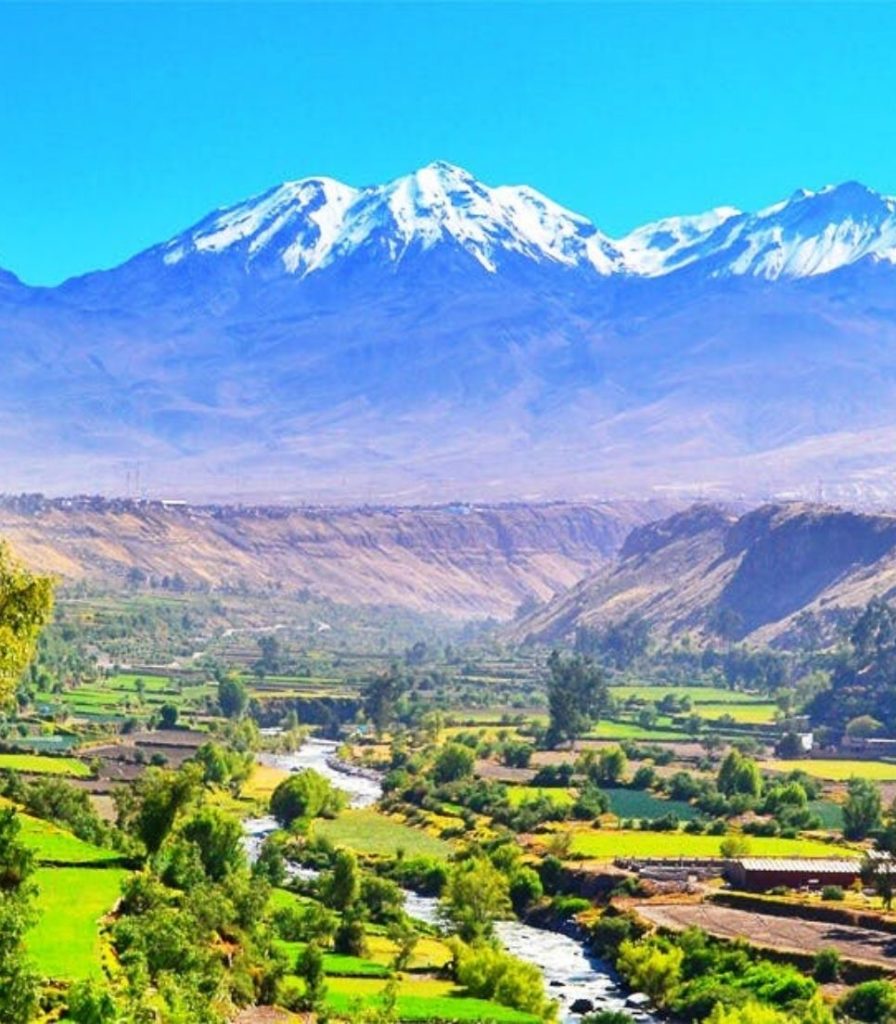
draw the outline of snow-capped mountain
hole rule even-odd
[[[713,276],[749,276],[772,280],[780,278],[799,279],[827,273],[869,258],[896,263],[896,198],[883,196],[857,183],[851,182],[836,186],[828,186],[816,192],[801,189],[785,200],[751,215],[726,206],[695,217],[670,218],[639,228],[616,243],[628,271],[654,277],[694,266]]]
[[[896,201],[854,183],[801,193],[755,214],[724,207],[699,215],[666,218],[615,241],[588,220],[526,186],[489,186],[452,164],[436,163],[384,185],[357,187],[321,177],[291,182],[211,214],[183,232],[113,269],[85,275],[52,289],[35,289],[0,273],[0,489],[121,491],[126,470],[137,464],[152,493],[190,496],[433,499],[640,493],[647,489],[696,495],[795,494],[841,498],[896,497]]]
[[[841,268],[868,257],[896,262],[896,201],[855,183],[796,192],[788,199],[751,215],[726,206],[693,216],[669,217],[641,227],[614,241],[583,216],[561,206],[527,186],[487,186],[459,167],[441,161],[386,184],[356,188],[328,178],[310,178],[282,184],[259,196],[215,212],[153,252],[169,267],[201,255],[222,254],[238,258],[247,271],[278,266],[283,272],[301,277],[362,255],[395,266],[410,256],[446,245],[465,253],[492,274],[513,258],[584,271],[602,276],[657,277],[687,268],[713,276],[751,276],[766,279],[809,277]]]
[[[257,263],[279,262],[286,273],[303,276],[360,253],[397,265],[409,254],[448,244],[467,253],[489,272],[496,272],[509,255],[569,267],[584,267],[604,276],[622,270],[621,254],[586,218],[570,212],[530,187],[487,187],[462,168],[438,161],[386,185],[354,188],[328,178],[312,178],[287,183],[236,206],[217,211],[161,248],[161,259],[170,266],[196,255],[225,252],[238,254],[249,271]]]

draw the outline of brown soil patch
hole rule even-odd
[[[696,926],[717,937],[728,939],[743,939],[755,946],[802,954],[812,954],[824,948],[835,948],[844,959],[875,964],[891,972],[896,970],[896,936],[882,931],[796,918],[786,918],[708,904],[663,904],[639,904],[636,909],[640,916],[659,926],[675,930]]]

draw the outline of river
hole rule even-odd
[[[576,1024],[582,1017],[570,1008],[579,1000],[586,1000],[597,1010],[623,1010],[642,1024],[656,1024],[657,1019],[645,1011],[626,1006],[626,996],[610,966],[592,955],[581,941],[569,936],[514,920],[497,922],[496,929],[499,939],[508,951],[520,959],[535,964],[543,974],[549,995],[559,1003],[559,1019],[566,1024]],[[335,763],[336,743],[309,738],[298,752],[286,754],[262,754],[259,759],[264,763],[290,771],[311,767],[323,774],[348,795],[351,807],[363,807],[376,803],[382,792],[376,777],[353,773]],[[439,925],[437,900],[407,891],[405,905],[409,916],[435,926]],[[246,820],[247,845],[251,856],[255,854],[264,837],[278,826],[272,817]],[[312,871],[293,866],[294,875],[312,875]]]

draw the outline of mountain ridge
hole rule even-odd
[[[889,513],[868,514],[832,506],[796,502],[764,505],[741,514],[715,505],[696,505],[661,520],[634,528],[616,557],[516,624],[512,631],[515,639],[551,643],[572,637],[580,629],[598,630],[633,615],[650,622],[658,638],[677,641],[687,635],[697,642],[717,645],[743,641],[785,648],[798,645],[809,630],[818,646],[833,639],[836,628],[874,597],[896,593],[896,515]]]
[[[743,235],[751,216],[723,208],[706,217],[672,219],[637,240],[638,259],[653,259],[651,275],[598,271],[623,259],[623,250],[589,223],[528,188],[486,187],[458,168],[432,164],[417,190],[406,179],[362,191],[331,183],[321,189],[340,203],[340,215],[320,225],[322,192],[299,185],[211,214],[192,229],[115,267],[41,290],[0,278],[0,439],[0,471],[8,490],[124,493],[126,475],[138,472],[156,498],[412,502],[613,497],[812,497],[859,503],[888,503],[896,488],[896,267],[889,258],[889,200],[859,186],[800,194],[757,215],[766,234],[750,248]],[[845,214],[838,230],[795,244],[791,220],[818,225],[833,208]],[[833,251],[844,265],[825,264],[818,238]],[[743,272],[721,273],[741,259]],[[691,260],[693,246],[710,255]]]

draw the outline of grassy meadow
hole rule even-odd
[[[114,867],[57,867],[37,869],[35,879],[38,889],[37,907],[38,921],[27,937],[27,947],[41,975],[47,978],[72,981],[101,975],[101,942],[100,921],[114,906],[119,896],[121,884],[128,872]]]

